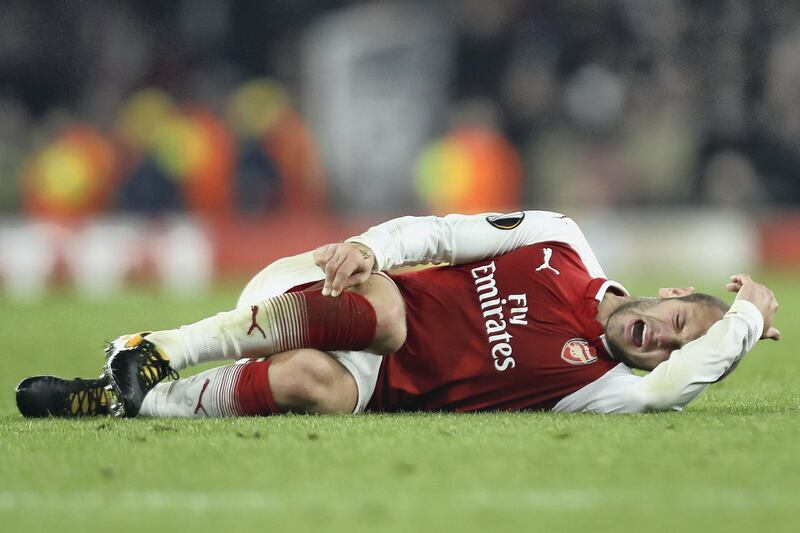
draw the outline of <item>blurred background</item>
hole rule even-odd
[[[677,283],[755,269],[797,271],[800,257],[800,4],[776,0],[640,1],[442,0],[438,1],[186,0],[74,1],[0,0],[0,279],[8,296],[36,299],[53,287],[68,286],[94,297],[113,295],[133,282],[154,283],[173,294],[197,294],[219,280],[244,278],[276,258],[360,233],[370,225],[400,215],[545,209],[565,212],[581,223],[610,277],[666,271]]]

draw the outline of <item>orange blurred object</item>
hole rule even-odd
[[[199,108],[186,109],[184,117],[191,122],[196,134],[194,143],[186,146],[188,162],[183,187],[186,204],[191,212],[207,216],[223,216],[230,215],[233,209],[233,176],[236,150],[233,137],[223,122],[209,111]]]
[[[295,110],[290,93],[282,83],[269,78],[255,78],[242,84],[230,96],[227,109],[228,122],[240,137],[261,139],[263,151],[274,164],[280,178],[281,206],[290,209],[325,209],[327,205],[327,186],[321,160],[311,132],[302,116]]]
[[[282,207],[289,209],[323,209],[327,204],[327,187],[321,161],[312,134],[300,115],[294,111],[287,111],[281,118],[279,124],[264,137],[264,150],[275,163],[281,177],[282,189]]]
[[[232,175],[234,170],[235,154],[234,139],[222,121],[208,110],[198,107],[191,107],[172,114],[160,127],[153,140],[151,149],[157,165],[167,177],[175,181],[182,191],[183,202],[189,212],[206,216],[225,216],[231,214],[233,207]]]
[[[418,196],[437,214],[456,212],[471,213],[489,211],[500,211],[517,209],[521,203],[522,183],[522,167],[520,158],[514,147],[501,135],[491,128],[477,127],[466,127],[457,130],[436,142],[424,151],[417,164],[417,183]]]
[[[118,163],[112,143],[108,138],[89,125],[75,124],[66,130],[49,144],[35,153],[24,168],[22,175],[25,210],[32,215],[69,221],[100,213],[108,207],[118,175]]]

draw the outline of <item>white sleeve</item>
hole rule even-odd
[[[706,334],[672,353],[669,359],[661,363],[648,375],[641,377],[634,375],[627,366],[620,364],[599,379],[561,400],[552,410],[569,412],[586,411],[606,413],[640,412],[675,409],[679,410],[700,394],[708,385],[717,381],[751,349],[761,336],[764,324],[762,315],[750,301],[736,300],[724,317],[710,328]]]
[[[401,217],[373,227],[361,235],[350,238],[346,241],[359,243],[369,247],[375,253],[375,270],[388,270],[395,267],[428,263],[447,263],[458,265],[500,255],[521,247],[539,242],[552,241],[564,242],[572,246],[579,254],[592,275],[599,277],[604,275],[581,230],[573,220],[560,214],[546,211],[525,211],[506,215],[490,213],[475,215],[450,214],[444,217]]]

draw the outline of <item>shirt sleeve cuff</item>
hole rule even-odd
[[[736,299],[725,316],[736,316],[742,318],[748,324],[753,340],[753,344],[762,337],[764,326],[764,320],[762,314],[754,304],[746,300]]]

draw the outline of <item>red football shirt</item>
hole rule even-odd
[[[426,270],[391,276],[401,291],[406,306],[407,340],[398,352],[383,359],[374,395],[367,408],[376,411],[424,410],[467,411],[492,410],[550,409],[561,399],[601,377],[618,364],[608,357],[600,339],[604,329],[593,318],[597,311],[597,296],[606,279],[592,277],[579,255],[570,245],[560,242],[541,242],[468,264]]]

